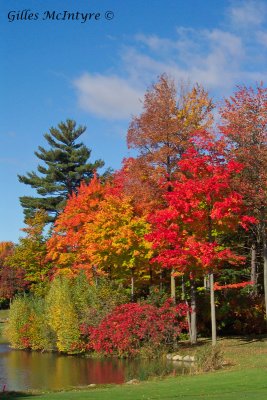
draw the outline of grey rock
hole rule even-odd
[[[132,379],[129,381],[125,383],[128,384],[138,384],[139,382],[140,381],[136,379]]]
[[[190,362],[194,362],[195,361],[195,357],[194,356],[190,356],[188,355],[184,357],[183,356],[183,361]]]
[[[172,358],[173,361],[182,361],[183,359],[183,357],[179,355],[174,355]]]

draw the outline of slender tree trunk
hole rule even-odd
[[[211,316],[211,320],[212,340],[212,345],[215,346],[217,338],[216,337],[216,313],[215,306],[214,287],[214,276],[212,272],[209,273],[210,294],[210,298]],[[212,235],[212,220],[210,214],[209,216],[209,242],[212,243],[214,242],[214,238]]]
[[[131,282],[131,302],[134,302],[134,272],[132,269]]]
[[[181,283],[182,295],[181,297],[182,301],[185,301],[186,299],[185,289],[184,276],[182,276],[181,279]]]
[[[213,273],[210,273],[210,296],[211,314],[211,320],[212,338],[212,345],[215,346],[216,344],[216,315],[215,306],[214,287],[214,277]]]
[[[203,282],[205,290],[208,290],[210,287],[210,282],[209,275],[205,275],[204,278],[204,284]]]
[[[263,247],[263,251],[264,269],[264,287],[265,305],[265,314],[267,317],[267,252],[266,233],[266,225],[265,221],[263,221],[262,226],[262,233]]]
[[[251,281],[252,281],[256,283],[257,278],[256,267],[256,244],[254,241],[251,246]]]
[[[171,274],[171,297],[175,303],[176,300],[176,290],[175,277],[173,276],[174,270],[175,269],[172,269]]]
[[[182,276],[181,289],[182,287],[182,298],[181,296],[182,301],[184,301],[188,308],[187,315],[188,328],[190,340],[191,341],[192,336],[191,325],[191,321],[189,307],[188,300],[187,302],[185,290],[184,276]]]
[[[191,310],[190,321],[190,325],[189,329],[190,337],[191,344],[195,344],[197,341],[197,326],[196,321],[197,323],[196,312],[196,298],[195,283],[192,279],[190,282],[191,284],[190,288],[191,300]]]

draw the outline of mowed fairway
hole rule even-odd
[[[62,399],[63,400],[94,400],[145,400],[160,399],[164,400],[181,399],[213,399],[219,400],[223,399],[230,400],[248,399],[267,400],[267,339],[262,339],[253,341],[241,339],[225,339],[220,341],[225,355],[225,358],[231,365],[217,372],[212,372],[191,376],[172,377],[161,380],[157,379],[133,385],[110,386],[101,388],[93,388],[88,390],[38,394],[32,395],[24,393],[2,396],[2,398],[12,398],[44,400]]]

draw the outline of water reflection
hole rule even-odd
[[[97,384],[110,383],[123,383],[124,381],[133,377],[138,377],[138,370],[148,370],[145,362],[124,360],[110,359],[103,360],[72,356],[67,356],[49,353],[43,353],[12,350],[6,345],[0,345],[0,389],[5,384],[8,390],[45,389],[55,390],[77,386],[85,386],[93,383]],[[151,369],[151,362],[149,366]]]

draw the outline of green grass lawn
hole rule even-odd
[[[219,371],[206,373],[190,376],[169,377],[161,380],[157,379],[133,385],[115,385],[99,388],[94,388],[82,391],[59,392],[38,394],[32,394],[20,393],[0,396],[0,398],[7,399],[17,399],[56,400],[149,400],[165,400],[180,399],[189,400],[194,399],[221,400],[241,400],[245,399],[258,400],[267,400],[267,338],[259,338],[256,340],[252,340],[244,338],[230,338],[219,341],[223,349],[228,366]]]

